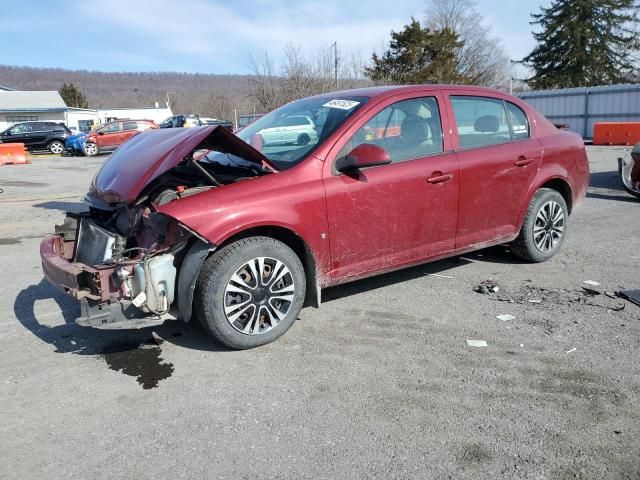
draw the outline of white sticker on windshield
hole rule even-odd
[[[361,103],[359,102],[350,100],[334,99],[330,101],[323,105],[323,107],[333,108],[345,110],[350,110]]]

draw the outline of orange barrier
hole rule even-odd
[[[0,143],[0,165],[19,164],[30,164],[31,160],[23,143]]]
[[[596,122],[594,124],[593,145],[633,145],[640,142],[640,122]]]

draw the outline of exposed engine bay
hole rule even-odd
[[[47,276],[55,280],[68,292],[81,301],[82,316],[75,321],[82,325],[112,328],[119,322],[151,317],[161,323],[165,319],[178,317],[169,311],[176,302],[178,274],[186,253],[195,242],[203,243],[198,236],[171,218],[157,211],[159,206],[231,184],[271,173],[269,169],[231,154],[199,149],[195,149],[178,164],[149,182],[133,204],[123,203],[109,203],[89,193],[84,199],[90,210],[78,214],[68,213],[63,224],[56,227],[56,235],[52,237],[51,252],[44,252],[41,244],[41,254],[62,257],[69,265],[49,265],[43,259],[43,267]],[[138,326],[149,326],[148,320]]]

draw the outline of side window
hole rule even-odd
[[[45,123],[38,122],[34,122],[29,124],[31,127],[31,132],[39,132],[49,130],[51,129],[49,125]]]
[[[124,131],[128,131],[137,130],[138,128],[138,123],[136,122],[124,122],[123,125],[123,129]]]
[[[503,100],[482,97],[460,96],[451,96],[451,101],[456,121],[460,148],[473,148],[499,144],[511,141],[511,134]]]
[[[338,154],[337,158],[343,157],[360,144],[367,143],[377,145],[385,149],[393,163],[419,158],[443,152],[443,137],[439,110],[437,100],[433,97],[422,97],[414,99],[406,100],[390,105],[378,113],[356,132]]]
[[[28,133],[32,131],[32,124],[30,123],[25,123],[14,126],[9,132],[13,135]]]
[[[505,102],[511,125],[513,139],[519,139],[528,138],[530,135],[530,129],[527,117],[524,111],[519,107],[509,102]]]
[[[111,124],[110,124],[103,127],[102,132],[106,134],[119,132],[121,123],[120,122],[116,122]]]

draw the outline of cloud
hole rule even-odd
[[[251,2],[215,2],[202,0],[160,1],[143,0],[135,2],[124,0],[112,0],[106,9],[96,9],[90,2],[78,1],[74,12],[92,23],[99,22],[130,38],[139,39],[144,43],[129,42],[133,50],[162,50],[185,57],[181,63],[195,64],[199,61],[216,70],[224,71],[224,61],[229,65],[229,71],[247,66],[249,53],[266,50],[277,57],[287,43],[299,45],[306,51],[312,51],[337,41],[340,49],[347,54],[353,52],[370,52],[387,39],[391,29],[399,29],[412,16],[406,12],[398,13],[395,9],[367,8],[347,9],[340,1],[312,2],[270,2],[259,0]]]

